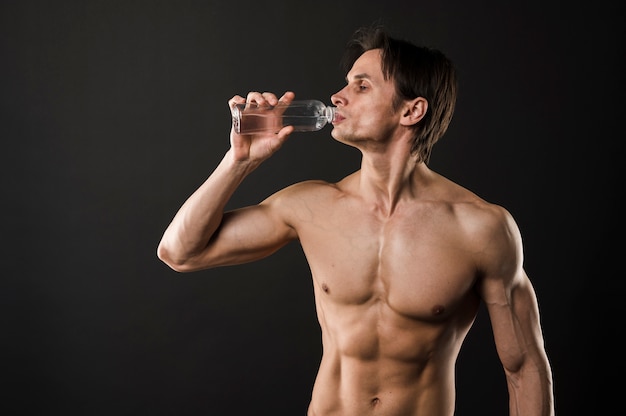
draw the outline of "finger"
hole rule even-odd
[[[268,104],[263,94],[259,93],[261,92],[252,91],[247,94],[246,101],[248,107],[256,105],[257,106],[264,106],[268,105]]]
[[[278,132],[277,137],[280,141],[281,143],[285,141],[290,134],[293,133],[294,129],[295,129],[294,126],[289,125],[284,127]]]
[[[295,98],[295,93],[294,93],[291,91],[286,91],[279,100],[280,102],[289,103]]]
[[[231,110],[232,111],[236,105],[241,104],[245,104],[246,100],[246,99],[239,95],[235,95],[228,101],[228,105]]]
[[[272,154],[279,150],[287,140],[289,136],[294,130],[293,126],[286,126],[281,129],[277,134],[273,136],[272,140],[268,144],[271,154]]]
[[[278,102],[284,105],[279,107],[279,114],[283,114],[287,109],[289,105],[293,100],[295,98],[295,94],[291,91],[286,91],[281,97]]]
[[[270,92],[265,92],[262,94],[267,103],[272,106],[275,106],[278,102],[279,101],[275,94]]]

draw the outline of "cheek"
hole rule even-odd
[[[365,128],[369,130],[373,128],[378,128],[387,121],[383,118],[377,115],[371,115],[367,116],[365,115],[361,117],[360,116],[359,125],[361,128]]]
[[[384,135],[392,129],[393,119],[394,118],[387,114],[386,115],[379,113],[373,115],[360,117],[358,125],[353,127],[358,130],[356,132],[368,135],[372,135],[376,137]]]
[[[349,118],[333,128],[331,134],[334,138],[339,139],[343,138],[347,139],[354,138],[370,138],[379,139],[388,135],[391,130],[393,130],[395,121],[393,114],[389,114],[381,109],[378,111],[368,111],[367,113],[351,114]]]

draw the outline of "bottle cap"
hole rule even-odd
[[[237,134],[240,134],[241,130],[241,114],[242,110],[239,106],[235,106],[232,110],[232,124],[234,129]]]
[[[325,110],[325,116],[327,120],[328,123],[332,123],[334,120],[335,119],[336,107],[331,106],[327,106]]]

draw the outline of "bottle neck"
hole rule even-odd
[[[325,112],[325,116],[326,118],[328,123],[332,123],[334,120],[335,119],[336,107],[332,106],[326,106]]]

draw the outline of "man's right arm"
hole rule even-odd
[[[216,169],[209,177],[183,204],[165,231],[157,249],[157,256],[174,270],[183,272],[204,269],[223,265],[240,263],[260,258],[274,251],[294,237],[293,232],[273,211],[272,197],[258,205],[224,213],[225,205],[247,175],[279,149],[292,131],[293,127],[285,127],[278,134],[238,135],[231,129],[231,147]],[[247,101],[275,103],[278,99],[272,94],[249,93]],[[228,102],[231,107],[236,103],[247,102],[244,98],[236,96]],[[290,101],[294,95],[288,92],[280,99]]]

